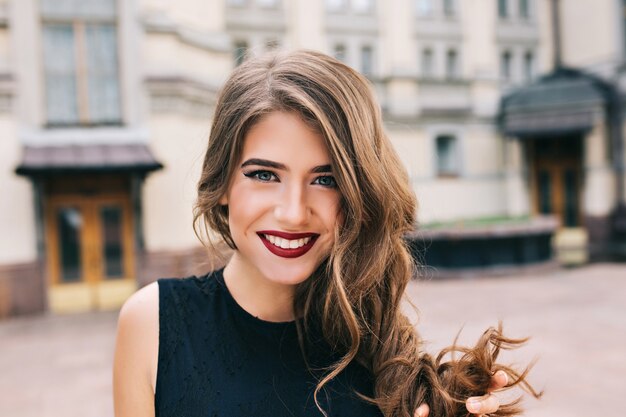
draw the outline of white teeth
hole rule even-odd
[[[265,234],[264,237],[271,243],[276,246],[280,247],[284,249],[295,249],[303,246],[310,242],[311,237],[304,238],[291,240],[285,239],[272,235]]]

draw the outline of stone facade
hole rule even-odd
[[[144,144],[165,168],[150,174],[135,176],[131,192],[135,283],[142,286],[158,277],[202,272],[205,253],[193,233],[191,210],[217,91],[244,53],[253,54],[276,48],[313,48],[336,56],[369,76],[384,111],[387,130],[406,166],[420,203],[419,216],[421,224],[471,218],[533,215],[533,192],[526,145],[499,133],[497,119],[501,97],[552,69],[551,17],[548,0],[509,1],[461,0],[318,0],[182,0],[174,3],[161,0],[114,0],[120,119],[113,125],[75,125],[51,127],[47,112],[43,25],[57,20],[43,15],[42,6],[47,0],[0,0],[0,191],[4,197],[0,203],[0,316],[45,310],[51,277],[46,212],[49,203],[37,180],[15,175],[25,146],[56,146],[78,144]],[[626,85],[622,72],[624,56],[622,3],[616,0],[562,0],[563,60]],[[584,216],[593,239],[605,239],[607,217],[615,205],[614,178],[601,121],[585,140]],[[93,1],[62,0],[67,13]],[[580,30],[580,15],[585,17],[585,31]]]

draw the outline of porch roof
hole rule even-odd
[[[23,151],[23,159],[15,171],[18,175],[31,176],[46,174],[78,173],[89,172],[93,173],[100,172],[138,172],[145,173],[163,168],[162,164],[157,161],[146,144],[112,144],[110,145],[72,145],[50,146],[24,146]]]
[[[519,89],[503,97],[500,107],[500,127],[504,134],[519,138],[584,133],[592,129],[596,122],[598,113],[605,110],[609,93],[609,88],[605,82],[596,77],[575,69],[567,68],[561,68],[539,79],[535,82]]]

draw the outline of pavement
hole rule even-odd
[[[446,280],[424,279],[410,284],[407,291],[409,298],[419,311],[419,315],[407,304],[406,311],[417,323],[418,331],[427,342],[424,348],[433,353],[451,343],[460,329],[459,344],[473,344],[487,327],[496,325],[499,319],[503,321],[505,334],[512,337],[532,337],[525,347],[515,351],[503,352],[500,358],[504,363],[515,363],[520,367],[536,359],[536,363],[529,377],[531,383],[544,394],[541,400],[525,399],[526,417],[554,417],[621,416],[621,401],[626,395],[626,264],[595,264],[574,269],[559,269],[534,275]],[[42,316],[15,318],[0,322],[0,416],[23,417],[112,417],[111,365],[113,354],[117,311],[64,316],[48,314]]]

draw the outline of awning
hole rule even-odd
[[[18,175],[31,176],[46,174],[82,173],[124,172],[136,172],[145,173],[163,168],[162,164],[157,161],[147,146],[143,144],[115,144],[113,145],[73,145],[51,146],[24,146],[23,151],[23,160],[15,171]]]
[[[500,107],[500,127],[505,135],[521,138],[544,136],[558,136],[585,133],[593,128],[599,111],[604,111],[608,97],[608,89],[603,81],[595,77],[577,70],[568,68],[560,68],[554,72],[541,78],[533,84],[521,88],[509,94],[502,99]]]

